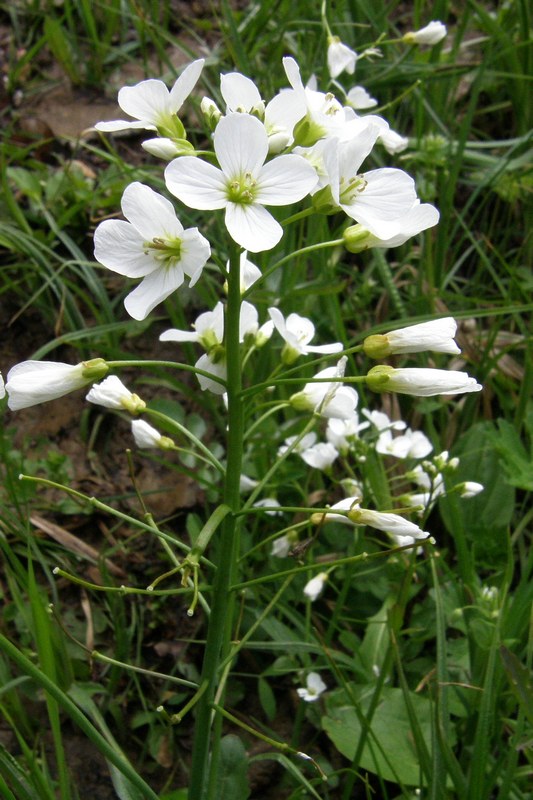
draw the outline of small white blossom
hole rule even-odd
[[[457,354],[461,352],[454,339],[457,328],[457,323],[452,317],[422,323],[391,331],[387,334],[367,336],[363,343],[363,351],[372,358],[384,358],[390,355],[417,353],[427,351],[439,352],[451,354]]]
[[[463,372],[452,370],[444,370],[425,368],[403,368],[397,369],[384,365],[380,365],[371,369],[365,378],[370,390],[381,392],[394,392],[418,396],[452,395],[479,391],[483,388],[474,378]]]
[[[307,383],[302,391],[292,395],[290,399],[291,405],[298,410],[312,412],[328,418],[349,419],[353,416],[358,400],[358,395],[352,387],[343,386],[340,380],[344,374],[347,358],[343,356],[336,366],[324,369],[315,375],[316,382]]]
[[[246,493],[251,491],[259,485],[259,481],[258,481],[247,476],[241,473],[239,483],[239,489],[241,493]]]
[[[296,689],[299,697],[306,702],[314,702],[318,700],[320,695],[327,689],[327,687],[318,673],[312,672],[308,674],[306,681],[306,687],[300,687]]]
[[[328,577],[327,573],[322,572],[310,579],[305,586],[303,590],[304,595],[312,602],[316,600],[323,590]]]
[[[70,392],[85,386],[94,380],[102,378],[108,370],[107,365],[103,359],[98,358],[75,365],[70,365],[58,362],[38,361],[26,361],[12,367],[8,373],[5,390],[8,395],[8,405],[11,410],[15,411],[62,397]]]
[[[291,548],[291,541],[288,535],[286,534],[280,537],[279,537],[272,542],[271,553],[272,556],[280,558],[284,558],[288,556]]]
[[[382,512],[361,508],[359,504],[361,498],[358,496],[345,498],[334,504],[326,514],[318,512],[312,516],[312,522],[319,523],[330,521],[334,521],[361,526],[369,526],[388,533],[412,537],[416,539],[425,539],[431,534],[422,530],[415,524],[394,513]]]
[[[409,139],[400,135],[399,133],[389,128],[381,129],[378,140],[384,147],[387,152],[392,155],[402,152],[409,146]]]
[[[435,45],[447,36],[447,28],[441,21],[432,21],[427,25],[417,31],[407,33],[402,37],[405,42],[410,44],[427,45]]]
[[[279,309],[272,307],[267,310],[276,329],[286,343],[282,353],[282,359],[285,364],[291,364],[301,355],[312,353],[332,354],[342,350],[343,346],[341,342],[323,345],[309,345],[315,334],[315,328],[312,321],[295,313],[290,314],[285,320]]]
[[[204,59],[198,59],[187,66],[178,78],[170,92],[162,81],[152,79],[143,81],[132,87],[122,87],[118,94],[118,102],[122,110],[135,119],[131,120],[118,120],[106,122],[100,122],[95,125],[96,129],[103,132],[112,132],[133,129],[142,129],[177,132],[182,133],[183,127],[176,116],[184,102],[191,92],[199,78],[204,64]]]
[[[292,453],[300,454],[304,451],[312,447],[317,442],[317,435],[313,432],[309,432],[302,437],[296,436],[291,436],[286,438],[283,445],[278,448],[278,456],[283,456],[290,447]]]
[[[320,442],[302,451],[300,455],[303,460],[307,465],[320,470],[327,470],[333,463],[337,459],[339,454],[331,442]]]
[[[408,427],[403,435],[393,437],[390,429],[381,432],[376,443],[376,451],[383,455],[389,455],[400,459],[411,458],[423,458],[429,454],[433,448],[432,444],[422,431],[413,431]]]
[[[269,516],[282,516],[283,512],[274,510],[275,509],[280,507],[280,503],[274,498],[264,498],[252,504],[254,508],[268,508],[269,510],[265,511],[265,514]]]
[[[191,286],[196,283],[210,254],[209,242],[199,233],[197,228],[184,229],[176,215],[171,202],[141,183],[135,182],[127,187],[122,196],[122,211],[127,220],[106,220],[97,227],[94,234],[95,258],[106,267],[119,274],[134,278],[143,278],[141,284],[128,295],[124,303],[127,311],[135,319],[143,321],[153,308],[164,300],[182,284],[187,274]]]
[[[460,496],[466,498],[470,498],[475,496],[484,490],[484,486],[477,482],[467,481],[459,485],[459,490]]]
[[[137,446],[142,449],[156,448],[168,450],[174,447],[174,442],[169,437],[161,435],[155,428],[143,420],[133,420],[131,424],[131,428],[134,439]]]
[[[3,377],[1,373],[0,374],[0,399],[4,398],[6,393],[5,390],[5,386]]]
[[[339,452],[344,454],[352,448],[354,443],[359,437],[360,432],[368,428],[369,422],[359,422],[359,417],[355,410],[353,416],[346,420],[334,419],[329,419],[326,431],[326,438]]]
[[[339,37],[333,36],[328,39],[327,61],[328,63],[328,68],[331,78],[335,79],[345,70],[349,75],[354,73],[358,56],[354,51],[342,42]]]
[[[130,392],[117,376],[111,375],[103,380],[101,383],[95,383],[86,396],[86,400],[90,402],[110,409],[125,410],[133,414],[137,414],[146,408],[146,403],[137,395]]]
[[[346,99],[347,103],[353,108],[357,110],[365,110],[374,107],[378,104],[378,101],[369,94],[363,86],[354,86],[348,91]]]

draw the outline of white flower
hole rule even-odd
[[[366,377],[366,382],[373,391],[384,392],[394,392],[418,396],[432,396],[441,394],[448,395],[481,391],[482,387],[474,378],[463,372],[452,370],[445,370],[425,368],[403,368],[397,369],[384,365],[380,365],[371,369]]]
[[[327,688],[325,684],[318,673],[312,672],[308,674],[306,681],[306,687],[301,687],[297,688],[297,693],[300,698],[306,702],[313,702],[317,701],[319,697]]]
[[[207,352],[199,358],[195,365],[196,369],[210,374],[213,378],[196,373],[202,390],[209,390],[216,394],[223,394],[226,390],[225,384],[226,372],[225,351],[223,346],[224,326],[224,308],[220,301],[212,311],[201,313],[193,325],[195,332],[170,329],[160,335],[160,341],[191,342],[199,342]],[[220,377],[221,381],[215,379]]]
[[[285,439],[284,444],[278,448],[278,456],[283,456],[290,447],[292,453],[300,454],[310,448],[317,442],[317,435],[313,432],[309,432],[302,437],[296,436],[291,436]]]
[[[146,409],[146,403],[137,395],[130,392],[116,375],[111,375],[98,384],[94,384],[86,396],[86,400],[109,409],[126,410],[134,415]]]
[[[222,395],[226,392],[226,387],[225,383],[227,376],[226,361],[213,361],[209,354],[203,354],[195,364],[195,369],[208,373],[207,375],[202,375],[198,373],[196,375],[200,385],[200,388],[204,391],[208,390],[215,394]]]
[[[140,144],[144,150],[154,156],[169,161],[183,153],[183,147],[168,137],[156,137],[144,141]]]
[[[0,399],[4,398],[6,393],[5,390],[5,386],[3,377],[1,373],[0,374]]]
[[[323,470],[327,470],[337,458],[339,454],[334,445],[329,442],[320,442],[302,451],[300,455],[304,462],[313,468]]]
[[[174,442],[169,437],[161,435],[155,428],[143,420],[133,420],[131,424],[131,429],[136,444],[140,449],[157,448],[169,450],[174,446]]]
[[[246,493],[251,491],[259,485],[259,481],[258,481],[247,476],[241,473],[239,483],[239,489],[241,493]]]
[[[380,359],[390,355],[416,353],[428,350],[444,353],[457,354],[461,352],[454,339],[458,325],[452,317],[422,323],[391,331],[383,335],[373,335],[366,338],[363,343],[363,351],[371,357]]]
[[[348,452],[359,437],[359,433],[369,427],[369,422],[359,422],[359,415],[354,410],[354,414],[348,419],[344,420],[332,418],[328,420],[326,432],[326,438],[339,452],[344,453]]]
[[[429,454],[433,448],[431,443],[422,431],[412,431],[409,427],[402,436],[393,437],[390,429],[382,431],[376,443],[376,451],[381,454],[403,459],[406,458],[423,458]]]
[[[286,534],[280,537],[279,537],[272,542],[271,555],[276,557],[283,558],[287,557],[290,551],[291,547],[291,541],[288,535]]]
[[[363,408],[362,413],[370,422],[373,425],[380,431],[388,429],[396,431],[405,430],[407,426],[404,421],[400,420],[391,421],[389,417],[383,412],[377,410],[369,411]]]
[[[470,498],[475,496],[484,490],[484,486],[477,482],[470,481],[466,481],[459,485],[458,489],[461,497]]]
[[[329,180],[329,186],[333,203],[344,210],[347,215],[360,223],[378,238],[387,239],[402,232],[402,218],[418,201],[413,179],[404,171],[391,168],[381,168],[359,174],[359,167],[372,148],[380,130],[376,125],[369,124],[359,136],[347,142],[341,142],[338,138],[330,141],[324,153],[324,164]]]
[[[402,37],[404,41],[410,44],[428,45],[432,45],[436,44],[446,37],[447,33],[446,25],[439,21],[432,21],[427,25],[417,31],[407,33]]]
[[[183,127],[176,116],[184,102],[191,92],[200,76],[204,63],[204,59],[198,59],[187,66],[170,91],[162,81],[152,79],[143,81],[132,87],[123,87],[118,94],[118,102],[123,111],[130,115],[135,120],[118,120],[98,123],[94,126],[98,131],[111,132],[132,129],[140,129],[157,130],[162,133],[169,132],[183,138],[184,134]]]
[[[355,68],[358,57],[356,53],[346,45],[342,43],[339,37],[333,36],[328,39],[327,61],[328,63],[328,68],[331,78],[335,79],[344,71],[350,74],[354,73]]]
[[[356,110],[363,110],[375,107],[379,102],[374,98],[361,86],[354,86],[348,91],[346,99],[349,105]]]
[[[264,498],[252,504],[254,508],[268,508],[269,510],[265,511],[265,514],[269,516],[282,516],[284,512],[273,510],[276,508],[280,507],[280,503],[274,498]]]
[[[301,355],[312,353],[332,354],[341,351],[343,347],[342,343],[336,343],[324,345],[309,345],[315,334],[315,328],[311,320],[292,312],[285,320],[279,309],[272,307],[267,310],[277,330],[286,343],[282,353],[282,359],[285,364],[291,364]]]
[[[406,477],[412,480],[420,487],[426,490],[426,494],[431,500],[446,493],[446,489],[443,475],[437,471],[434,465],[430,462],[423,462],[423,465],[417,465],[414,469],[407,473]],[[411,500],[415,505],[417,499],[421,502],[418,495],[415,495],[416,500]]]
[[[328,574],[324,572],[318,574],[308,581],[303,590],[304,595],[312,602],[316,600],[323,590],[326,582],[328,578]]]
[[[222,303],[218,302],[212,311],[204,312],[198,316],[195,322],[192,326],[195,330],[194,332],[175,329],[170,329],[162,333],[159,337],[160,341],[191,342],[199,342],[209,352],[215,348],[222,345],[224,333],[224,308]]]
[[[359,504],[360,496],[345,498],[332,506],[330,511],[325,514],[318,512],[312,516],[312,521],[319,523],[332,520],[359,526],[369,526],[388,533],[403,536],[409,536],[415,539],[426,539],[431,534],[422,530],[415,524],[394,513],[382,512],[361,508]],[[344,514],[334,512],[344,511]]]
[[[297,62],[292,57],[284,57],[283,64],[286,74],[293,91],[286,92],[286,99],[290,99],[294,107],[298,112],[298,123],[294,133],[297,143],[303,146],[311,146],[324,136],[340,135],[344,128],[347,121],[355,116],[353,110],[342,106],[331,93],[324,94],[309,87],[304,87]]]
[[[303,411],[311,411],[327,418],[349,419],[352,417],[358,401],[358,396],[354,389],[342,385],[339,379],[343,377],[347,361],[347,357],[343,357],[336,366],[324,369],[315,375],[315,382],[307,383],[302,391],[291,396],[290,401],[294,408]],[[331,378],[337,380],[327,381]]]
[[[189,207],[199,209],[225,209],[225,221],[228,231],[235,242],[255,253],[271,249],[279,242],[283,233],[282,227],[266,209],[264,205],[285,206],[300,200],[312,190],[317,180],[314,170],[299,156],[292,154],[279,156],[265,164],[268,151],[268,135],[260,121],[246,114],[233,113],[221,119],[214,133],[214,147],[221,169],[197,158],[184,156],[170,163],[165,171],[165,180],[170,191]]]
[[[133,278],[143,278],[141,284],[127,296],[124,304],[129,314],[138,321],[144,319],[152,309],[166,298],[182,284],[186,274],[190,279],[190,286],[197,281],[210,254],[209,242],[199,233],[197,228],[184,229],[177,217],[170,201],[139,182],[134,182],[127,187],[122,198],[122,211],[128,221],[116,220],[106,220],[97,227],[94,237],[96,259],[106,267],[120,274]]]
[[[14,411],[59,398],[70,392],[85,386],[93,380],[102,378],[108,370],[107,365],[103,359],[99,358],[75,365],[70,365],[58,362],[38,361],[25,361],[13,367],[8,373],[5,389],[8,395],[8,407]]]
[[[385,128],[380,131],[378,139],[384,147],[387,152],[392,155],[402,152],[409,146],[409,139],[400,135],[395,131],[389,128]]]
[[[421,204],[418,199],[409,210],[397,220],[398,232],[391,236],[387,235],[380,237],[372,233],[360,223],[346,229],[343,234],[344,245],[349,252],[357,253],[370,248],[380,248],[385,249],[402,245],[410,238],[427,229],[436,225],[440,216],[438,210],[430,204]]]

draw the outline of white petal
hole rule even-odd
[[[226,380],[226,366],[224,362],[213,363],[207,354],[203,354],[195,364],[196,368],[200,369],[222,379]],[[224,384],[201,375],[197,374],[197,378],[200,384],[201,390],[208,390],[216,394],[223,394],[227,391]]]
[[[268,137],[265,128],[257,118],[244,114],[234,113],[222,118],[218,124],[213,137],[215,151],[221,168],[226,176],[230,178],[239,178],[248,173],[255,177],[264,163],[268,152]]]
[[[374,98],[361,86],[353,86],[348,92],[347,97],[347,101],[355,110],[362,110],[374,107],[378,104],[378,101]]]
[[[141,145],[144,150],[154,156],[169,161],[180,155],[180,151],[178,147],[171,139],[164,137],[155,137],[142,142]]]
[[[161,80],[150,79],[141,82],[132,87],[123,87],[118,94],[118,102],[122,109],[131,116],[139,120],[145,121],[157,126],[161,116],[169,112],[169,92],[165,84]]]
[[[9,370],[5,387],[8,397],[8,405],[11,410],[15,411],[58,398],[87,384],[88,380],[83,377],[83,363],[76,365],[70,365],[58,362],[38,361],[26,361],[16,365]]]
[[[252,252],[259,252],[271,249],[279,242],[283,234],[283,229],[267,210],[263,206],[255,204],[246,205],[227,203],[225,222],[229,233],[234,240],[244,248]]]
[[[351,204],[342,206],[348,215],[360,222],[376,235],[383,233],[383,239],[395,235],[399,230],[398,221],[410,210],[417,200],[415,187],[413,179],[403,171],[389,168],[382,168],[363,174],[367,184],[363,191],[357,195]],[[393,226],[386,224],[393,222]]]
[[[236,72],[221,75],[220,84],[221,94],[227,105],[228,111],[234,111],[243,110],[249,112],[263,103],[259,92],[256,86],[251,79]]]
[[[183,270],[179,266],[171,268],[159,268],[144,278],[140,285],[125,298],[124,305],[129,314],[135,319],[143,321],[154,307],[165,299],[182,284],[184,279]]]
[[[153,271],[157,266],[152,256],[144,251],[144,239],[129,222],[118,220],[106,220],[99,224],[94,233],[95,259],[108,268],[119,274],[134,278],[143,277]]]
[[[256,198],[259,203],[278,206],[287,205],[300,200],[312,191],[318,181],[318,177],[312,166],[300,156],[292,154],[279,156],[268,163],[262,169],[259,177]]]
[[[169,110],[174,113],[178,112],[186,98],[190,95],[200,76],[206,59],[198,59],[189,64],[178,78],[175,83],[170,92],[169,105]]]
[[[185,204],[191,208],[203,210],[219,209],[224,207],[227,203],[226,180],[220,169],[195,157],[185,156],[172,161],[165,170],[165,180],[168,190]]]
[[[180,265],[184,273],[190,278],[189,283],[192,288],[200,276],[204,266],[208,259],[211,253],[211,249],[209,243],[205,237],[200,234],[197,228],[191,228],[184,231],[182,237]]]
[[[169,329],[161,334],[159,337],[160,341],[190,342],[196,342],[199,340],[199,336],[198,332],[187,331],[183,331],[176,329]]]
[[[102,132],[115,132],[133,129],[156,130],[156,127],[150,123],[145,123],[144,121],[122,120],[114,120],[112,121],[103,121],[95,124],[95,129]]]
[[[181,236],[183,232],[183,227],[177,218],[174,207],[170,201],[147,186],[139,182],[135,182],[127,186],[123,194],[121,204],[124,215],[146,240],[150,241],[155,238],[168,239]]]
[[[140,448],[147,448],[158,447],[161,435],[155,428],[143,420],[133,420],[131,424],[131,429],[136,445]]]

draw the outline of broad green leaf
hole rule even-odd
[[[461,498],[453,493],[439,502],[443,520],[451,535],[454,536],[454,519],[459,519],[467,539],[473,544],[476,555],[491,563],[499,562],[506,551],[508,527],[512,518],[515,494],[514,489],[508,484],[503,475],[499,456],[494,446],[494,440],[497,430],[494,424],[489,422],[482,422],[473,426],[460,440],[452,455],[459,457],[460,463],[449,484],[453,485],[466,481],[476,481],[484,485],[484,491],[472,498]]]
[[[409,785],[420,785],[421,773],[402,690],[398,688],[385,689],[371,722],[371,731],[362,753],[360,764],[355,766],[356,769],[362,768],[379,775],[384,779]],[[339,706],[331,704],[326,700],[328,714],[322,718],[323,728],[338,750],[350,761],[354,758],[358,742],[363,730],[357,714],[352,704],[347,704]],[[431,749],[431,706],[428,700],[414,693],[410,693],[411,702],[419,722],[421,733],[428,749]],[[369,695],[361,701],[361,710],[364,714],[370,700]]]
[[[508,678],[511,688],[517,699],[519,704],[523,709],[531,724],[533,724],[533,685],[530,672],[518,659],[515,654],[510,651],[502,644],[499,649],[504,668]]]
[[[507,420],[499,419],[498,424],[498,430],[491,433],[490,439],[502,462],[505,473],[505,480],[511,485],[529,491],[533,491],[533,459],[532,454],[527,452],[516,429]]]
[[[250,795],[250,789],[247,775],[248,763],[248,758],[242,741],[236,735],[230,734],[221,739],[219,769],[215,800],[246,800]]]

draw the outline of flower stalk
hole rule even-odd
[[[233,246],[231,250],[228,283],[228,292],[224,330],[227,361],[227,398],[228,408],[227,459],[224,484],[223,503],[231,509],[222,522],[217,557],[217,567],[213,589],[212,612],[209,620],[201,680],[202,686],[206,681],[208,686],[198,701],[189,792],[189,796],[203,800],[208,800],[208,786],[213,786],[214,781],[209,779],[210,775],[217,776],[217,755],[219,751],[218,743],[221,733],[220,725],[215,725],[211,736],[212,712],[217,686],[220,663],[229,651],[233,623],[234,595],[229,588],[237,582],[237,565],[239,550],[240,519],[236,515],[240,506],[240,480],[244,433],[243,428],[243,409],[241,391],[241,360],[239,330],[241,298],[240,283],[240,248]],[[212,748],[211,757],[209,761],[210,743]]]

